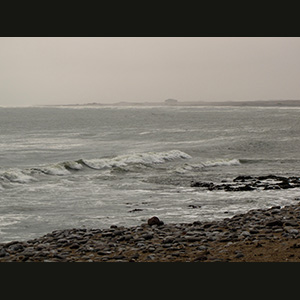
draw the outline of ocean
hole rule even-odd
[[[211,190],[191,186],[191,182],[198,181],[218,183],[231,181],[239,175],[257,176],[261,175],[300,176],[300,108],[280,107],[148,106],[49,106],[45,107],[0,107],[0,242],[21,241],[32,239],[59,229],[84,228],[107,228],[112,225],[123,226],[135,226],[146,222],[151,216],[156,216],[165,223],[180,223],[223,219],[253,209],[292,204],[299,202],[300,188],[272,190],[237,191]]]

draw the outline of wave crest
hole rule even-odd
[[[215,159],[217,160],[213,160],[199,163],[200,164],[185,164],[184,166],[178,167],[175,170],[175,172],[180,174],[184,174],[191,171],[200,171],[204,168],[208,167],[227,166],[236,165],[240,165],[241,163],[239,159]]]
[[[125,167],[129,165],[139,164],[146,165],[161,164],[170,161],[178,159],[187,159],[191,158],[191,156],[181,151],[177,150],[170,150],[172,151],[158,152],[136,153],[132,154],[122,155],[111,158],[93,159],[89,160],[83,159],[77,162],[82,163],[90,168],[99,170],[104,169],[108,169],[116,167]]]
[[[67,161],[54,164],[43,165],[23,170],[19,169],[9,169],[0,171],[0,183],[20,183],[22,184],[37,181],[40,174],[58,176],[63,176],[72,174],[72,171],[77,171],[82,170],[84,166],[89,168],[98,170],[107,169],[121,169],[130,166],[139,165],[149,166],[150,165],[163,163],[177,159],[186,159],[191,158],[191,156],[179,150],[171,150],[173,151],[157,152],[137,153],[117,156],[112,158],[88,159],[82,159],[75,161]]]
[[[203,163],[203,166],[207,167],[224,166],[236,165],[240,165],[241,163],[239,159],[221,159],[217,160],[214,160]]]
[[[0,180],[3,182],[22,183],[28,183],[36,180],[35,178],[25,173],[21,170],[17,169],[8,169],[10,170],[2,171],[0,174]]]

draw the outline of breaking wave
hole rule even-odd
[[[17,183],[28,183],[36,180],[35,178],[27,174],[21,170],[19,169],[10,169],[0,172],[0,181],[4,183],[10,183],[8,182]]]
[[[242,162],[238,159],[215,159],[217,160],[213,160],[199,163],[200,164],[186,164],[182,167],[177,167],[175,171],[177,173],[181,173],[183,174],[189,171],[198,171],[203,169],[204,168],[209,167],[228,166],[240,165],[241,163]]]
[[[14,169],[0,170],[0,183],[17,183],[22,184],[37,181],[38,176],[42,174],[56,176],[61,176],[70,175],[74,171],[82,170],[84,166],[93,169],[100,170],[126,167],[132,165],[141,165],[150,166],[156,164],[160,164],[178,159],[186,159],[191,158],[191,156],[179,150],[170,150],[172,151],[160,152],[134,153],[135,154],[122,155],[111,158],[89,159],[80,159],[76,161],[69,161],[48,165],[34,167],[22,170],[20,169]]]
[[[79,161],[77,161],[93,169],[101,170],[102,169],[109,169],[115,167],[125,167],[129,165],[138,164],[147,165],[160,164],[177,159],[187,159],[191,158],[191,156],[181,151],[177,150],[171,150],[173,151],[159,152],[138,153],[126,155],[122,155],[112,158],[107,158],[87,160],[83,159]]]
[[[219,159],[221,160],[216,160],[208,161],[203,163],[203,166],[208,167],[223,166],[240,165],[241,163],[239,159]]]

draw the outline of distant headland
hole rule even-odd
[[[181,101],[174,99],[170,98],[165,100],[161,102],[127,102],[125,101],[112,103],[98,102],[91,102],[80,104],[72,104],[50,105],[44,105],[47,106],[233,106],[256,107],[300,107],[300,100],[264,100],[242,101],[185,101]]]

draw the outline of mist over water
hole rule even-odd
[[[253,208],[292,204],[300,193],[299,189],[237,192],[209,191],[191,186],[192,181],[209,181],[213,182],[232,181],[237,175],[268,175],[299,176],[300,166],[299,148],[300,144],[299,108],[191,107],[75,107],[46,107],[0,108],[0,242],[31,239],[57,229],[81,227],[106,228],[113,224],[127,226],[138,225],[155,215],[167,223],[187,222],[224,218]],[[194,204],[199,208],[190,208]]]

